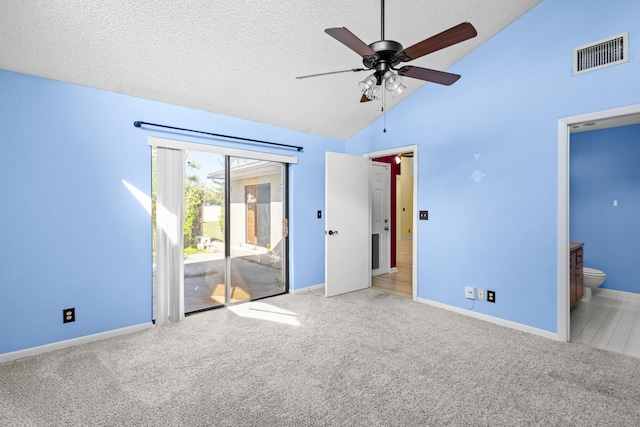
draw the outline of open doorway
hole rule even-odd
[[[374,165],[388,165],[387,191],[379,192],[387,198],[382,205],[388,214],[375,215],[381,209],[378,205],[380,197],[372,197],[372,273],[371,286],[376,289],[407,298],[417,299],[417,275],[416,256],[417,238],[416,231],[417,147],[409,146],[367,154]],[[376,229],[375,225],[378,215],[380,222],[380,230]],[[375,172],[375,166],[372,169],[372,178]]]
[[[588,127],[592,129],[603,129],[640,123],[640,105],[632,106],[575,116],[559,120],[558,127],[558,259],[558,339],[562,341],[569,341],[572,336],[571,330],[570,289],[570,266],[568,260],[568,256],[570,252],[570,217],[569,213],[570,207],[569,189],[570,185],[569,165],[570,155],[570,141],[571,133],[581,128]]]

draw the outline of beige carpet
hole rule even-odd
[[[575,344],[559,343],[373,290],[366,290],[328,299],[313,293],[285,295],[229,309],[220,309],[191,316],[182,323],[0,364],[0,426],[102,425],[207,426],[437,426],[445,425],[490,426],[542,425],[547,426],[637,426],[640,419],[640,360]]]

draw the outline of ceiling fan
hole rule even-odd
[[[400,63],[408,62],[434,52],[477,36],[477,30],[469,22],[464,22],[406,48],[396,41],[385,40],[384,25],[384,0],[381,0],[381,40],[368,45],[360,39],[345,27],[327,28],[325,32],[361,56],[365,68],[357,68],[296,77],[300,79],[341,73],[374,70],[374,73],[359,83],[362,93],[360,103],[380,99],[382,92],[382,86],[393,94],[399,94],[405,89],[400,76],[403,76],[445,85],[451,85],[459,79],[461,75],[426,68],[408,65],[396,68]]]

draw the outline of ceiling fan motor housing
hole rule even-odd
[[[393,67],[401,62],[401,58],[395,58],[397,53],[403,51],[403,47],[399,42],[388,40],[381,40],[368,45],[372,50],[376,52],[377,56],[366,57],[363,59],[363,63],[368,69],[372,69],[376,68],[377,71],[386,71],[389,67]]]

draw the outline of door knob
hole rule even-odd
[[[338,231],[329,230],[328,233],[330,235],[338,234]]]

